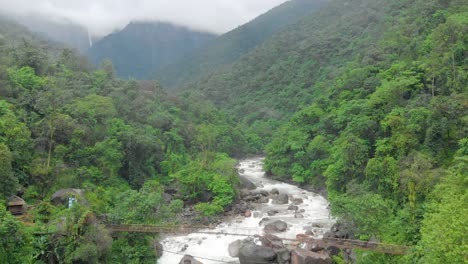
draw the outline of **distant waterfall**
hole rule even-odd
[[[88,36],[89,46],[90,47],[94,46],[93,45],[93,43],[91,35],[89,31],[89,29],[87,29]]]

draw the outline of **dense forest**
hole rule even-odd
[[[311,54],[285,55],[289,59],[277,61],[261,76],[253,81],[260,86],[250,92],[265,94],[270,89],[283,89],[258,102],[286,112],[298,106],[302,108],[287,123],[279,128],[267,148],[266,168],[273,177],[311,184],[327,189],[333,214],[341,221],[352,224],[356,238],[367,240],[373,238],[385,243],[414,246],[412,254],[404,258],[365,253],[359,257],[359,263],[466,263],[467,244],[464,237],[467,227],[463,224],[468,214],[467,208],[468,100],[467,79],[468,16],[466,3],[450,1],[361,1],[354,11],[349,7],[339,15],[343,21],[338,21],[338,31],[326,31],[328,38],[320,38],[315,41],[322,41]],[[271,70],[277,65],[289,73],[281,74]],[[303,73],[290,69],[309,69]],[[317,17],[310,22],[323,23]],[[273,75],[277,79],[268,84],[264,80],[272,80]],[[284,91],[285,97],[275,98]]]
[[[32,36],[19,26],[3,22],[0,50],[0,172],[0,199],[5,200],[11,195],[20,193],[30,207],[22,223],[7,212],[3,201],[0,208],[0,263],[7,263],[141,263],[154,262],[153,236],[123,235],[112,240],[106,228],[91,219],[105,215],[112,223],[175,223],[185,221],[177,217],[185,205],[193,206],[202,215],[210,216],[220,212],[234,200],[238,183],[234,168],[236,161],[229,156],[239,156],[252,151],[244,134],[228,115],[218,110],[210,103],[189,95],[176,97],[169,95],[154,81],[117,80],[112,64],[106,60],[94,71],[85,59],[72,50],[58,48]],[[51,195],[57,190],[71,187],[85,190],[83,201],[69,210],[63,205],[55,206],[50,203]],[[179,197],[166,203],[163,193],[166,188],[177,188]],[[50,232],[61,234],[56,236],[33,236],[33,234]]]
[[[235,157],[266,153],[265,169],[270,177],[327,191],[333,216],[352,227],[353,238],[412,247],[409,255],[397,256],[357,251],[357,263],[466,263],[468,248],[465,236],[466,231],[468,175],[468,7],[463,0],[442,1],[331,0],[317,12],[301,19],[249,51],[234,62],[214,71],[197,75],[197,81],[185,86],[175,95],[165,90],[158,81],[121,80],[117,77],[112,63],[106,59],[96,69],[75,51],[55,45],[36,37],[21,27],[4,20],[0,20],[0,201],[0,263],[150,263],[160,254],[156,246],[157,236],[125,233],[112,237],[102,222],[123,223],[184,223],[183,211],[193,208],[202,217],[212,217],[222,212],[236,199],[239,184],[235,168]],[[85,190],[79,202],[71,208],[51,203],[51,196],[58,190],[71,187]],[[21,195],[30,206],[27,214],[17,218],[9,214],[5,206],[7,199],[14,194]],[[167,199],[166,190],[176,190],[176,199]],[[335,263],[345,263],[338,256]]]

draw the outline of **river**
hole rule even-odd
[[[334,220],[329,217],[328,203],[325,198],[315,193],[304,190],[296,186],[266,178],[263,168],[263,158],[250,158],[240,161],[238,168],[240,174],[254,183],[257,187],[256,191],[264,190],[269,191],[276,188],[281,193],[285,193],[294,198],[301,198],[304,202],[298,205],[299,210],[303,209],[303,218],[294,218],[294,211],[287,210],[289,205],[278,205],[272,204],[271,198],[268,204],[258,204],[250,217],[238,216],[238,217],[226,219],[223,223],[219,224],[215,229],[203,230],[201,231],[229,234],[205,234],[193,233],[188,235],[178,236],[166,236],[161,242],[164,248],[163,256],[158,261],[159,264],[178,264],[181,259],[185,254],[194,256],[198,260],[205,264],[235,263],[239,263],[238,259],[230,257],[228,251],[228,247],[231,242],[240,239],[245,239],[247,235],[263,235],[263,225],[258,224],[263,217],[267,217],[271,220],[280,220],[284,221],[289,225],[286,232],[274,234],[282,238],[289,238],[294,239],[297,234],[304,234],[308,228],[315,233],[317,238],[320,238],[324,232],[328,231],[334,223]],[[268,216],[267,212],[273,209],[280,211],[275,216]]]

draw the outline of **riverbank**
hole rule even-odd
[[[332,227],[334,220],[329,218],[329,213],[327,207],[328,203],[326,199],[320,195],[287,183],[280,182],[267,178],[263,169],[263,159],[258,157],[241,160],[238,167],[241,175],[258,187],[254,190],[243,190],[238,200],[223,217],[221,222],[212,229],[206,230],[201,230],[204,234],[195,233],[182,236],[165,236],[161,242],[165,251],[158,263],[167,264],[178,263],[184,254],[203,257],[233,263],[239,263],[239,259],[231,256],[228,250],[230,244],[237,240],[242,240],[248,237],[254,238],[255,243],[261,243],[258,238],[266,234],[271,234],[286,239],[295,239],[297,234],[303,234],[308,231],[316,237],[320,237]],[[214,261],[204,260],[204,264],[220,263]],[[279,220],[286,224],[275,225]],[[211,232],[217,234],[207,234]]]

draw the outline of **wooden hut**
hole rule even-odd
[[[17,196],[13,195],[14,196],[10,196],[8,200],[7,207],[11,214],[14,215],[21,215],[25,213],[26,205],[25,201],[21,198]]]

